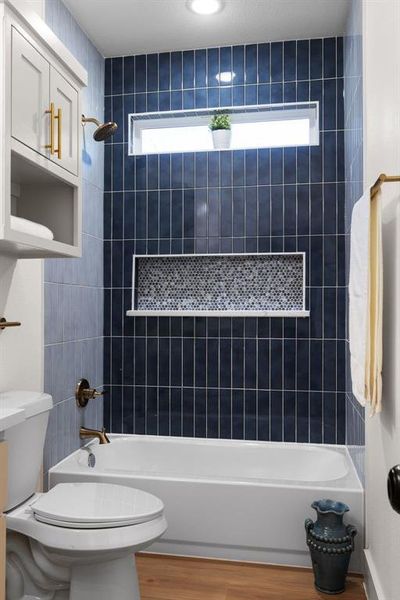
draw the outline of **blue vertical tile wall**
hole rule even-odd
[[[362,0],[351,0],[348,18],[348,30],[344,40],[344,88],[345,92],[344,113],[345,145],[345,223],[346,245],[346,281],[348,281],[350,250],[350,235],[351,215],[354,204],[361,196],[363,192],[363,99],[362,90],[363,86],[362,73],[363,68],[362,59]],[[363,481],[364,478],[365,414],[365,410],[360,405],[352,393],[352,388],[349,364],[349,358],[348,327],[346,333],[346,367],[347,371],[346,396],[346,411],[347,433],[346,441],[358,472]]]
[[[105,406],[105,421],[113,432],[327,443],[344,443],[346,426],[345,333],[346,288],[345,267],[343,101],[343,38],[328,38],[167,53],[106,60],[106,119],[118,118],[121,132],[106,145],[104,218],[105,252],[105,383],[109,391]],[[124,316],[131,303],[132,254],[295,251],[307,252],[307,304],[312,314],[309,319],[271,318],[133,318]],[[128,157],[128,113],[277,102],[320,100],[320,146]],[[216,74],[232,68],[236,75],[232,85],[219,84]]]
[[[80,445],[79,428],[81,424],[97,428],[103,425],[103,408],[102,401],[90,404],[83,410],[76,407],[74,392],[77,380],[85,376],[93,386],[101,387],[103,383],[103,218],[104,150],[103,144],[94,143],[89,128],[84,134],[82,159],[83,179],[83,255],[81,259],[49,259],[45,261],[44,302],[45,347],[44,352],[44,390],[52,394],[55,405],[50,415],[44,454],[44,472]],[[104,112],[104,60],[60,0],[46,0],[45,21],[88,71],[89,83],[83,94],[83,112],[102,120]]]

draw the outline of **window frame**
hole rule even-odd
[[[148,129],[174,127],[188,127],[208,125],[212,116],[217,113],[225,113],[230,114],[233,124],[240,123],[308,119],[310,123],[310,142],[305,147],[319,145],[320,141],[319,101],[313,102],[303,102],[237,106],[214,108],[138,113],[128,113],[128,155],[133,156],[139,156],[157,154],[173,154],[177,153],[221,151],[213,149],[201,148],[190,150],[178,150],[147,152],[142,152],[141,139],[141,132]],[[279,146],[254,146],[254,148],[293,147],[301,147],[296,143]],[[235,147],[228,150],[241,150]]]

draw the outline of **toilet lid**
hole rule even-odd
[[[83,483],[62,483],[57,485],[48,492],[40,496],[37,501],[33,503],[32,508],[35,518],[39,521],[63,527],[76,528],[94,528],[117,527],[139,524],[153,520],[163,513],[164,505],[160,499],[144,491],[124,486],[106,483]]]

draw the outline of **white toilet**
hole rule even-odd
[[[1,396],[4,404],[25,409],[25,422],[6,431],[5,435],[9,450],[9,493],[6,513],[7,529],[7,549],[6,600],[109,600],[113,598],[120,600],[138,600],[140,596],[133,553],[147,547],[164,533],[167,527],[163,503],[156,497],[140,490],[118,485],[98,483],[73,483],[59,484],[43,495],[35,492],[41,468],[44,442],[52,400],[49,395],[30,392],[10,392]]]

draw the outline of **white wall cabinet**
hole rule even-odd
[[[81,115],[80,104],[82,88],[87,84],[87,73],[43,21],[17,0],[5,0],[0,6],[0,57],[5,68],[0,73],[0,109],[4,115],[0,123],[0,253],[27,258],[80,256],[81,252]]]
[[[12,47],[11,75],[12,83],[11,113],[12,123],[11,136],[30,148],[49,158],[72,173],[78,176],[78,152],[79,148],[78,131],[78,112],[79,94],[77,88],[70,84],[43,55],[34,48],[16,28],[12,27],[11,41]]]

